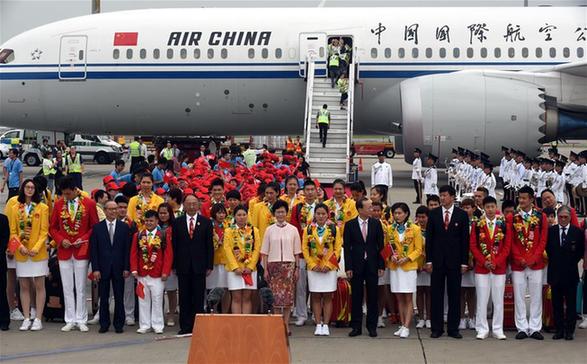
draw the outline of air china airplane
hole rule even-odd
[[[116,134],[171,135],[282,135],[303,133],[306,87],[304,75],[309,51],[316,53],[316,76],[326,75],[327,42],[334,36],[351,40],[355,71],[354,134],[403,134],[405,151],[417,147],[446,156],[455,145],[484,152],[496,159],[503,144],[535,155],[541,143],[557,140],[587,138],[587,7],[560,8],[323,8],[259,9],[158,9],[105,13],[59,21],[22,33],[0,46],[0,124],[15,127]]]

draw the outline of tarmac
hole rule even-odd
[[[520,341],[514,339],[515,331],[506,332],[508,339],[504,341],[489,338],[483,341],[476,340],[474,330],[461,331],[465,338],[458,340],[444,336],[438,339],[430,339],[428,329],[417,330],[412,326],[410,338],[404,339],[394,338],[395,325],[378,330],[379,336],[371,339],[366,335],[354,338],[348,338],[349,328],[331,328],[331,337],[313,337],[314,328],[309,321],[306,326],[298,328],[291,324],[292,335],[289,340],[292,363],[491,363],[587,363],[587,330],[577,330],[575,341],[552,341],[552,334],[546,333],[544,342],[531,339]],[[98,326],[90,326],[90,332],[84,333],[77,331],[66,333],[59,331],[63,323],[44,323],[44,329],[39,332],[18,332],[19,322],[12,322],[10,331],[0,333],[0,362],[17,363],[186,363],[190,342],[190,338],[175,338],[178,327],[166,328],[163,335],[150,334],[140,335],[135,332],[137,326],[125,327],[125,333],[116,334],[112,331],[98,335]],[[391,200],[409,202],[411,209],[416,207],[410,203],[416,199],[411,180],[411,166],[405,163],[402,156],[397,156],[391,161],[394,177],[394,185],[391,191]],[[84,177],[84,186],[87,191],[100,186],[102,177],[110,171],[113,166],[87,165]],[[360,176],[369,189],[370,179],[370,168],[375,159],[363,157],[364,170]],[[25,176],[33,176],[39,169],[26,167]],[[4,208],[6,193],[0,195],[0,209]],[[446,179],[446,174],[439,172],[439,182]]]

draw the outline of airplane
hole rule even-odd
[[[158,9],[124,11],[84,16],[56,22],[21,33],[0,46],[0,124],[14,127],[102,134],[164,135],[299,135],[304,132],[305,72],[312,51],[318,78],[326,75],[327,45],[332,37],[349,38],[353,48],[352,64],[355,68],[354,134],[402,134],[406,161],[411,162],[411,150],[416,147],[446,158],[455,146],[483,152],[498,160],[501,146],[515,147],[531,156],[538,154],[541,143],[587,138],[587,7],[533,8],[392,8]]]

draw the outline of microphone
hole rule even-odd
[[[260,289],[259,288],[259,292],[263,307],[262,309],[264,313],[266,313],[270,314],[273,308],[274,301],[274,297],[272,291],[269,287],[264,287]]]
[[[225,289],[223,288],[218,287],[213,289],[208,293],[207,300],[207,306],[212,313],[213,313],[215,309],[222,299],[225,293]]]

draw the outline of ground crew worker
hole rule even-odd
[[[65,161],[66,173],[72,177],[74,181],[77,188],[83,191],[82,182],[83,162],[82,158],[80,154],[76,152],[76,147],[71,145],[69,152],[66,156]]]
[[[345,110],[345,103],[348,98],[348,87],[349,87],[347,75],[343,73],[337,82],[337,86],[339,90],[341,93],[340,104],[341,110]]]
[[[294,141],[295,154],[299,156],[302,154],[302,144],[300,140],[300,136],[297,136],[295,142]]]
[[[327,109],[328,105],[324,104],[322,108],[318,111],[317,118],[317,126],[316,126],[319,130],[320,141],[325,149],[327,137],[327,131],[328,131],[331,118],[330,112]]]
[[[338,39],[332,39],[331,44],[328,45],[328,66],[329,76],[331,80],[331,88],[333,88],[338,80],[340,72],[340,47],[338,43]]]
[[[290,153],[293,153],[295,149],[295,146],[293,141],[291,137],[292,136],[288,136],[287,138],[286,145],[286,151]]]
[[[174,150],[173,150],[171,142],[168,141],[165,148],[161,151],[160,156],[161,157],[165,158],[167,161],[167,169],[173,170],[173,166]]]
[[[54,163],[52,150],[48,149],[44,153],[42,165],[42,172],[47,181],[47,189],[52,193],[54,192],[55,180],[56,169]]]
[[[141,145],[139,141],[141,137],[135,137],[133,142],[130,143],[129,148],[129,153],[131,165],[130,166],[130,172],[134,171],[135,165],[139,163],[141,160]]]

